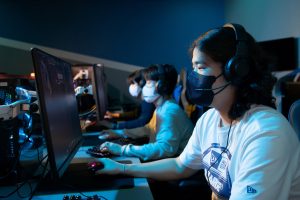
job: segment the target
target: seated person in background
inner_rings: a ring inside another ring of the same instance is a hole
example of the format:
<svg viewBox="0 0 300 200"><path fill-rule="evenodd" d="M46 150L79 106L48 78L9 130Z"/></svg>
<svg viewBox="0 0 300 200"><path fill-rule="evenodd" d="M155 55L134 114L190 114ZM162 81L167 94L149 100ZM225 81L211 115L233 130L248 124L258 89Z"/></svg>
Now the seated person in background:
<svg viewBox="0 0 300 200"><path fill-rule="evenodd" d="M129 84L129 92L132 97L136 98L141 99L141 103L138 108L132 111L130 111L122 113L115 113L107 112L107 118L112 119L120 119L123 121L112 122L105 120L99 122L99 124L105 126L110 129L122 129L126 128L127 129L139 127L146 125L150 120L155 109L155 107L153 103L149 103L147 102L143 99L141 94L142 88L145 84L145 81L143 75L143 69L139 70L137 70L130 74L127 79L127 83ZM127 120L129 119L133 119L131 120Z"/></svg>
<svg viewBox="0 0 300 200"><path fill-rule="evenodd" d="M201 116L185 149L178 158L170 158L146 163L125 165L106 158L98 160L104 164L104 168L95 173L100 174L125 174L133 176L154 178L160 180L167 180L184 178L190 176L200 169L205 169L205 176L213 192L212 199L219 199L242 200L246 199L257 200L293 200L300 199L300 144L297 135L285 117L275 109L274 99L272 95L272 89L276 80L268 69L268 62L263 56L259 47L251 35L245 31L242 26L235 24L227 24L223 27L213 29L207 32L194 41L191 48L192 56L193 70L187 79L187 87L188 95L193 103L213 107Z"/></svg>
<svg viewBox="0 0 300 200"><path fill-rule="evenodd" d="M81 69L78 73L77 73L73 79L74 88L75 94L77 101L78 110L80 114L80 115L84 115L84 114L93 112L96 108L96 103L94 99L92 86L91 81L91 80L88 75L88 70Z"/></svg>
<svg viewBox="0 0 300 200"><path fill-rule="evenodd" d="M171 65L165 65L152 65L145 69L144 74L146 81L146 83L142 90L144 100L149 103L153 103L156 107L155 111L149 123L145 126L133 129L115 130L109 130L101 135L102 138L125 137L135 138L144 137L149 137L149 143L139 146L133 145L131 144L122 146L114 143L108 142L103 143L99 148L107 148L109 152L115 155L131 156L138 157L142 160L146 161L174 156L179 154L184 148L191 135L194 126L186 114L172 98L172 93L177 81L177 73L175 68Z"/></svg>

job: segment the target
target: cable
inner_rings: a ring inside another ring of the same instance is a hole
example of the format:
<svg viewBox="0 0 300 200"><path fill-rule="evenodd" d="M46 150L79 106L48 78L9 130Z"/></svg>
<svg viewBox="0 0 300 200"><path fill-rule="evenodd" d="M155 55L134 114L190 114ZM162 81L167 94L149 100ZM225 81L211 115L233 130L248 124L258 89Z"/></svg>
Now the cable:
<svg viewBox="0 0 300 200"><path fill-rule="evenodd" d="M0 196L0 198L7 198L16 192L17 192L18 188L19 189L24 185L25 185L26 182L21 183L18 187L17 185L17 188L8 194L3 196Z"/></svg>
<svg viewBox="0 0 300 200"><path fill-rule="evenodd" d="M47 167L48 163L49 163L49 159L47 159L47 161L44 167L43 166L43 171L39 180L34 190L32 191L30 196L29 199L30 200L32 199L37 189L39 184L40 184L46 173L48 173L47 169L46 171Z"/></svg>
<svg viewBox="0 0 300 200"><path fill-rule="evenodd" d="M28 198L31 194L33 190L32 191L32 186L30 182L28 181L30 180L26 180L25 183L28 183L30 190L29 194L24 196L21 195L19 191L22 187L20 187L17 191L17 193L18 197L23 198Z"/></svg>
<svg viewBox="0 0 300 200"><path fill-rule="evenodd" d="M28 197L32 198L33 195L35 190L32 189L32 185L29 181L29 179L26 180L20 183L17 183L17 188L11 192L6 195L0 196L0 198L7 198L11 196L12 195L17 192L18 197L22 198L26 198ZM28 184L30 189L30 193L28 195L24 196L21 195L19 191L26 183ZM46 171L47 163L48 165L48 161L47 159L46 166L42 165L43 160L48 157L48 154L45 156L40 160L38 158L39 162L39 165L37 166L42 166L43 168L42 177L43 177ZM37 148L38 154L39 156L39 152Z"/></svg>
<svg viewBox="0 0 300 200"><path fill-rule="evenodd" d="M40 165L44 170L47 170L45 169L47 167L47 163L46 163L46 165L44 165L42 164L43 160L45 160L48 157L48 154L45 155L40 161L39 151L37 147L37 152L38 152L38 161L39 161ZM47 162L49 162L47 161Z"/></svg>
<svg viewBox="0 0 300 200"><path fill-rule="evenodd" d="M30 197L31 193L33 192L32 185L29 178L28 177L26 179L26 174L23 178L27 180L24 181L24 183L27 183L30 189L30 192L26 195L23 196L20 192L20 189L26 186L25 185L25 184L21 187L17 189L17 192L16 190L18 197L22 198L26 198ZM40 166L42 164L40 160L38 159L39 162L38 166ZM39 152L37 148L37 154L38 158L39 158ZM24 170L23 166L21 164L20 167L21 168Z"/></svg>
<svg viewBox="0 0 300 200"><path fill-rule="evenodd" d="M232 119L230 125L227 135L227 140L225 148L223 149L221 153L217 158L208 168L206 172L206 175L209 187L211 187L210 181L208 175L208 173L212 166L214 166L222 156L223 153L227 150L229 142L229 137L232 126L233 121Z"/></svg>
<svg viewBox="0 0 300 200"><path fill-rule="evenodd" d="M21 152L22 149L21 146L18 149L18 153L16 158L15 159L13 164L9 172L3 176L0 177L0 181L2 179L4 179L8 177L13 173L16 171L17 165L18 165ZM28 182L26 181L23 182L15 184L17 185L17 188L8 194L3 196L1 194L0 198L6 198L10 196L16 192L18 192L21 187L22 187ZM22 145L27 144L25 143L29 140L25 140ZM29 187L31 188L31 186L29 183ZM20 196L19 193L18 194L18 196Z"/></svg>

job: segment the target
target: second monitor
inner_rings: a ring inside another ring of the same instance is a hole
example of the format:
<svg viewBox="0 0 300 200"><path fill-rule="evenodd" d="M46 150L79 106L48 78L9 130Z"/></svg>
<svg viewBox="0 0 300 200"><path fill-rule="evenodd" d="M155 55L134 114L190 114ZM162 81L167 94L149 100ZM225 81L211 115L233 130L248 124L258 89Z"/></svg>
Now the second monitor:
<svg viewBox="0 0 300 200"><path fill-rule="evenodd" d="M103 120L105 113L107 109L107 100L106 81L106 77L104 71L104 66L100 64L93 64L95 65L87 64L82 64L78 65L72 65L72 71L74 88L77 100L80 116L84 118L93 116L93 113L96 113L96 117L95 121Z"/></svg>

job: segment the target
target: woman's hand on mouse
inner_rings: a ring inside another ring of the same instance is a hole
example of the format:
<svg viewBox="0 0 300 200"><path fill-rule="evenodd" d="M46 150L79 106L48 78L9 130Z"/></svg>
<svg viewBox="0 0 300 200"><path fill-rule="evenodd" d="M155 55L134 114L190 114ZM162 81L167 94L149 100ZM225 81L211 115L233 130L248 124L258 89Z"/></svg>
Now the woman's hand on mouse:
<svg viewBox="0 0 300 200"><path fill-rule="evenodd" d="M102 163L105 166L102 169L95 171L95 174L107 174L112 175L124 173L125 165L115 161L108 158L101 158L97 160Z"/></svg>

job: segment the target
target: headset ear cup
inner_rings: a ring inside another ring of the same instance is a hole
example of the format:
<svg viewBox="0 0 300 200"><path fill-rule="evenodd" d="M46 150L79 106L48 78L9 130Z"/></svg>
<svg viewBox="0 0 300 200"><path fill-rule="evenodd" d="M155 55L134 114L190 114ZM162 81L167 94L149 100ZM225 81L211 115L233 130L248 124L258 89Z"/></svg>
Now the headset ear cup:
<svg viewBox="0 0 300 200"><path fill-rule="evenodd" d="M165 64L162 65L159 65L158 70L159 74L159 78L157 86L157 92L162 96L171 95L174 89L172 88L175 87L177 80L177 72L173 65ZM173 83L174 81L174 85Z"/></svg>
<svg viewBox="0 0 300 200"><path fill-rule="evenodd" d="M162 80L158 80L156 88L157 88L157 92L158 94L163 95L165 94L165 90L164 81Z"/></svg>
<svg viewBox="0 0 300 200"><path fill-rule="evenodd" d="M156 84L156 89L157 93L161 95L161 86L160 88L161 83L160 82L162 81L158 80L158 82Z"/></svg>
<svg viewBox="0 0 300 200"><path fill-rule="evenodd" d="M237 85L238 85L246 79L250 71L250 63L249 59L239 56L235 56L231 58L225 66L224 71L224 75L227 81L230 81L232 84Z"/></svg>
<svg viewBox="0 0 300 200"><path fill-rule="evenodd" d="M249 38L246 31L245 31L244 27L238 24L226 24L222 27L227 27L232 28L235 34L237 44L236 45L236 50L235 54L227 63L224 68L224 75L227 81L229 81L234 85L239 85L243 83L250 76L251 68L251 67L255 67L253 59L249 56L248 51L249 53Z"/></svg>
<svg viewBox="0 0 300 200"><path fill-rule="evenodd" d="M146 83L145 79L141 79L138 84L139 84L139 85L141 88L144 87L144 86Z"/></svg>
<svg viewBox="0 0 300 200"><path fill-rule="evenodd" d="M232 81L232 74L231 72L233 67L234 69L234 66L233 66L235 62L236 62L234 57L232 57L226 64L224 68L224 76L227 81Z"/></svg>
<svg viewBox="0 0 300 200"><path fill-rule="evenodd" d="M163 96L165 93L165 72L166 74L165 69L165 65L158 65L159 81L158 79L157 86L157 93Z"/></svg>

